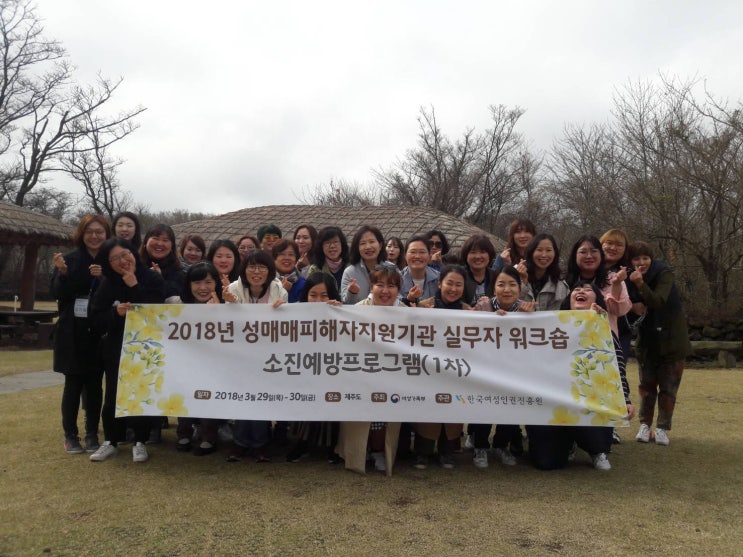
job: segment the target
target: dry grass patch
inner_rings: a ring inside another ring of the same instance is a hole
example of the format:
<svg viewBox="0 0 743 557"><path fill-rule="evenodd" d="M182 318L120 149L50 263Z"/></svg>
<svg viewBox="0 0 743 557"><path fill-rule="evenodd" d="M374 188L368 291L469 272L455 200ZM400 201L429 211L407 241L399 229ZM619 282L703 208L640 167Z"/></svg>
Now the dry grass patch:
<svg viewBox="0 0 743 557"><path fill-rule="evenodd" d="M632 440L638 424L621 432L624 442L613 449L611 473L595 472L584 453L566 470L541 473L522 463L512 469L492 464L486 471L473 468L469 452L459 456L460 466L451 471L433 467L420 472L402 463L390 479L373 473L364 478L318 459L298 464L285 463L279 455L272 464L226 463L222 454L201 458L175 452L173 430L165 430L165 444L150 449L151 459L147 464L132 464L130 446L123 445L114 460L92 464L85 455L64 455L58 417L61 387L0 396L2 468L0 478L3 507L0 535L0 555L137 555L160 556L223 555L331 556L366 555L637 555L738 555L743 538L741 463L743 459L743 374L739 371L692 371L686 372L669 447L638 444Z"/></svg>
<svg viewBox="0 0 743 557"><path fill-rule="evenodd" d="M22 350L12 347L5 347L0 350L0 377L29 372L38 371L46 371L52 369L52 350Z"/></svg>

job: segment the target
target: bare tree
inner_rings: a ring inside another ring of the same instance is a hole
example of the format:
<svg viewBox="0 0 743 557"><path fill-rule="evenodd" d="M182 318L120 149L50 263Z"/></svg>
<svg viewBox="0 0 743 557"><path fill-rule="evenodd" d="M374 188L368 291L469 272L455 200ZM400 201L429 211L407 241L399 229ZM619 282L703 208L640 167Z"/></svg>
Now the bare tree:
<svg viewBox="0 0 743 557"><path fill-rule="evenodd" d="M298 196L298 200L305 204L316 205L328 205L354 207L384 204L385 200L379 191L373 191L372 188L362 186L358 184L350 183L343 180L332 180L331 178L330 183L318 185Z"/></svg>
<svg viewBox="0 0 743 557"><path fill-rule="evenodd" d="M428 206L452 215L465 218L478 225L491 228L504 208L515 202L522 192L524 166L522 165L524 148L522 137L514 130L524 111L518 107L510 109L502 105L489 107L491 126L482 133L477 133L474 128L467 129L460 138L453 142L444 134L437 122L434 108L427 110L422 108L418 120L420 129L418 146L408 151L405 157L388 169L375 172L375 178L385 192L389 203Z"/></svg>
<svg viewBox="0 0 743 557"><path fill-rule="evenodd" d="M95 85L85 87L74 85L66 51L59 42L44 37L41 21L31 0L1 0L0 5L0 61L3 65L0 86L0 199L6 199L18 205L24 205L27 197L48 172L69 170L62 161L73 156L79 163L81 158L95 159L97 151L106 159L106 148L125 137L137 128L134 118L146 109L138 107L112 115L104 115L103 111L122 81L99 77ZM110 158L107 167L111 168Z"/></svg>

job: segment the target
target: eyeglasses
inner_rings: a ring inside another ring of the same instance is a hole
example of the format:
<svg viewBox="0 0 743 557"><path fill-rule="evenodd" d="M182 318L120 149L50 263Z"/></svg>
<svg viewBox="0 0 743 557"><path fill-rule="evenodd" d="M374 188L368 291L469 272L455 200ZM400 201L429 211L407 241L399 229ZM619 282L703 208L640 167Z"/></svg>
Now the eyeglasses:
<svg viewBox="0 0 743 557"><path fill-rule="evenodd" d="M443 247L443 243L440 241L432 241L431 243L432 247Z"/></svg>
<svg viewBox="0 0 743 557"><path fill-rule="evenodd" d="M259 265L247 265L245 269L249 272L259 273L268 272L268 268L267 266L258 264Z"/></svg>
<svg viewBox="0 0 743 557"><path fill-rule="evenodd" d="M334 239L336 240L330 240L322 243L323 247L333 247L340 246L341 244L340 240Z"/></svg>
<svg viewBox="0 0 743 557"><path fill-rule="evenodd" d="M89 228L84 231L84 235L89 236L105 236L107 232L103 229L89 229Z"/></svg>
<svg viewBox="0 0 743 557"><path fill-rule="evenodd" d="M114 264L132 255L132 252L128 250L124 250L119 253L119 254L112 257L109 257L109 262L110 264Z"/></svg>

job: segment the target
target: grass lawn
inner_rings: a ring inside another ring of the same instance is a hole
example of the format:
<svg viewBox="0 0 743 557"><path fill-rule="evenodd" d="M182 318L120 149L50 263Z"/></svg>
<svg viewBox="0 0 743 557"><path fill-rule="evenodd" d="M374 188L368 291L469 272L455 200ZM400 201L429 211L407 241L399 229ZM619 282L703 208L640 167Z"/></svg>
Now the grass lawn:
<svg viewBox="0 0 743 557"><path fill-rule="evenodd" d="M639 444L633 440L638 424L620 432L624 442L612 449L612 472L595 472L582 452L567 470L540 473L522 462L510 469L494 463L484 471L471 466L471 453L459 454L457 469L414 470L408 463L400 463L391 479L372 473L364 478L318 458L297 464L286 463L279 448L272 464L226 463L221 453L199 458L174 451L174 428L163 431L165 443L150 449L151 460L145 464L133 464L130 445L121 445L118 456L104 463L90 463L87 456L64 454L59 422L60 386L0 396L2 471L0 478L3 511L0 526L0 555L106 556L277 555L327 556L592 555L740 555L743 542L743 428L743 372L734 370L688 370L684 378L669 447Z"/></svg>

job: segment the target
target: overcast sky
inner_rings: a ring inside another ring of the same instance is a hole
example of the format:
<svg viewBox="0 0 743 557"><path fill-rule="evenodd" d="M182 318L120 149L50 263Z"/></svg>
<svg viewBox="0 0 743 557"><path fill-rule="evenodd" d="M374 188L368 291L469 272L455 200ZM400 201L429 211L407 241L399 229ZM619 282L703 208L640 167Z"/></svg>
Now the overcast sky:
<svg viewBox="0 0 743 557"><path fill-rule="evenodd" d="M743 2L660 1L460 2L417 1L413 2L241 2L38 0L38 10L49 36L64 42L81 82L92 82L97 74L126 78L116 96L117 107L143 105L148 109L139 119L142 128L115 147L115 154L126 159L120 175L123 186L153 210L177 208L216 213L269 204L294 204L306 189L333 179L370 184L372 170L390 165L416 143L419 107L434 106L442 129L454 138L468 127L487 128L489 104L518 105L527 110L518 127L536 149L548 149L565 125L608 121L613 93L632 79L657 79L660 72L684 77L703 77L714 94L742 99L743 72L740 59L743 43Z"/></svg>

